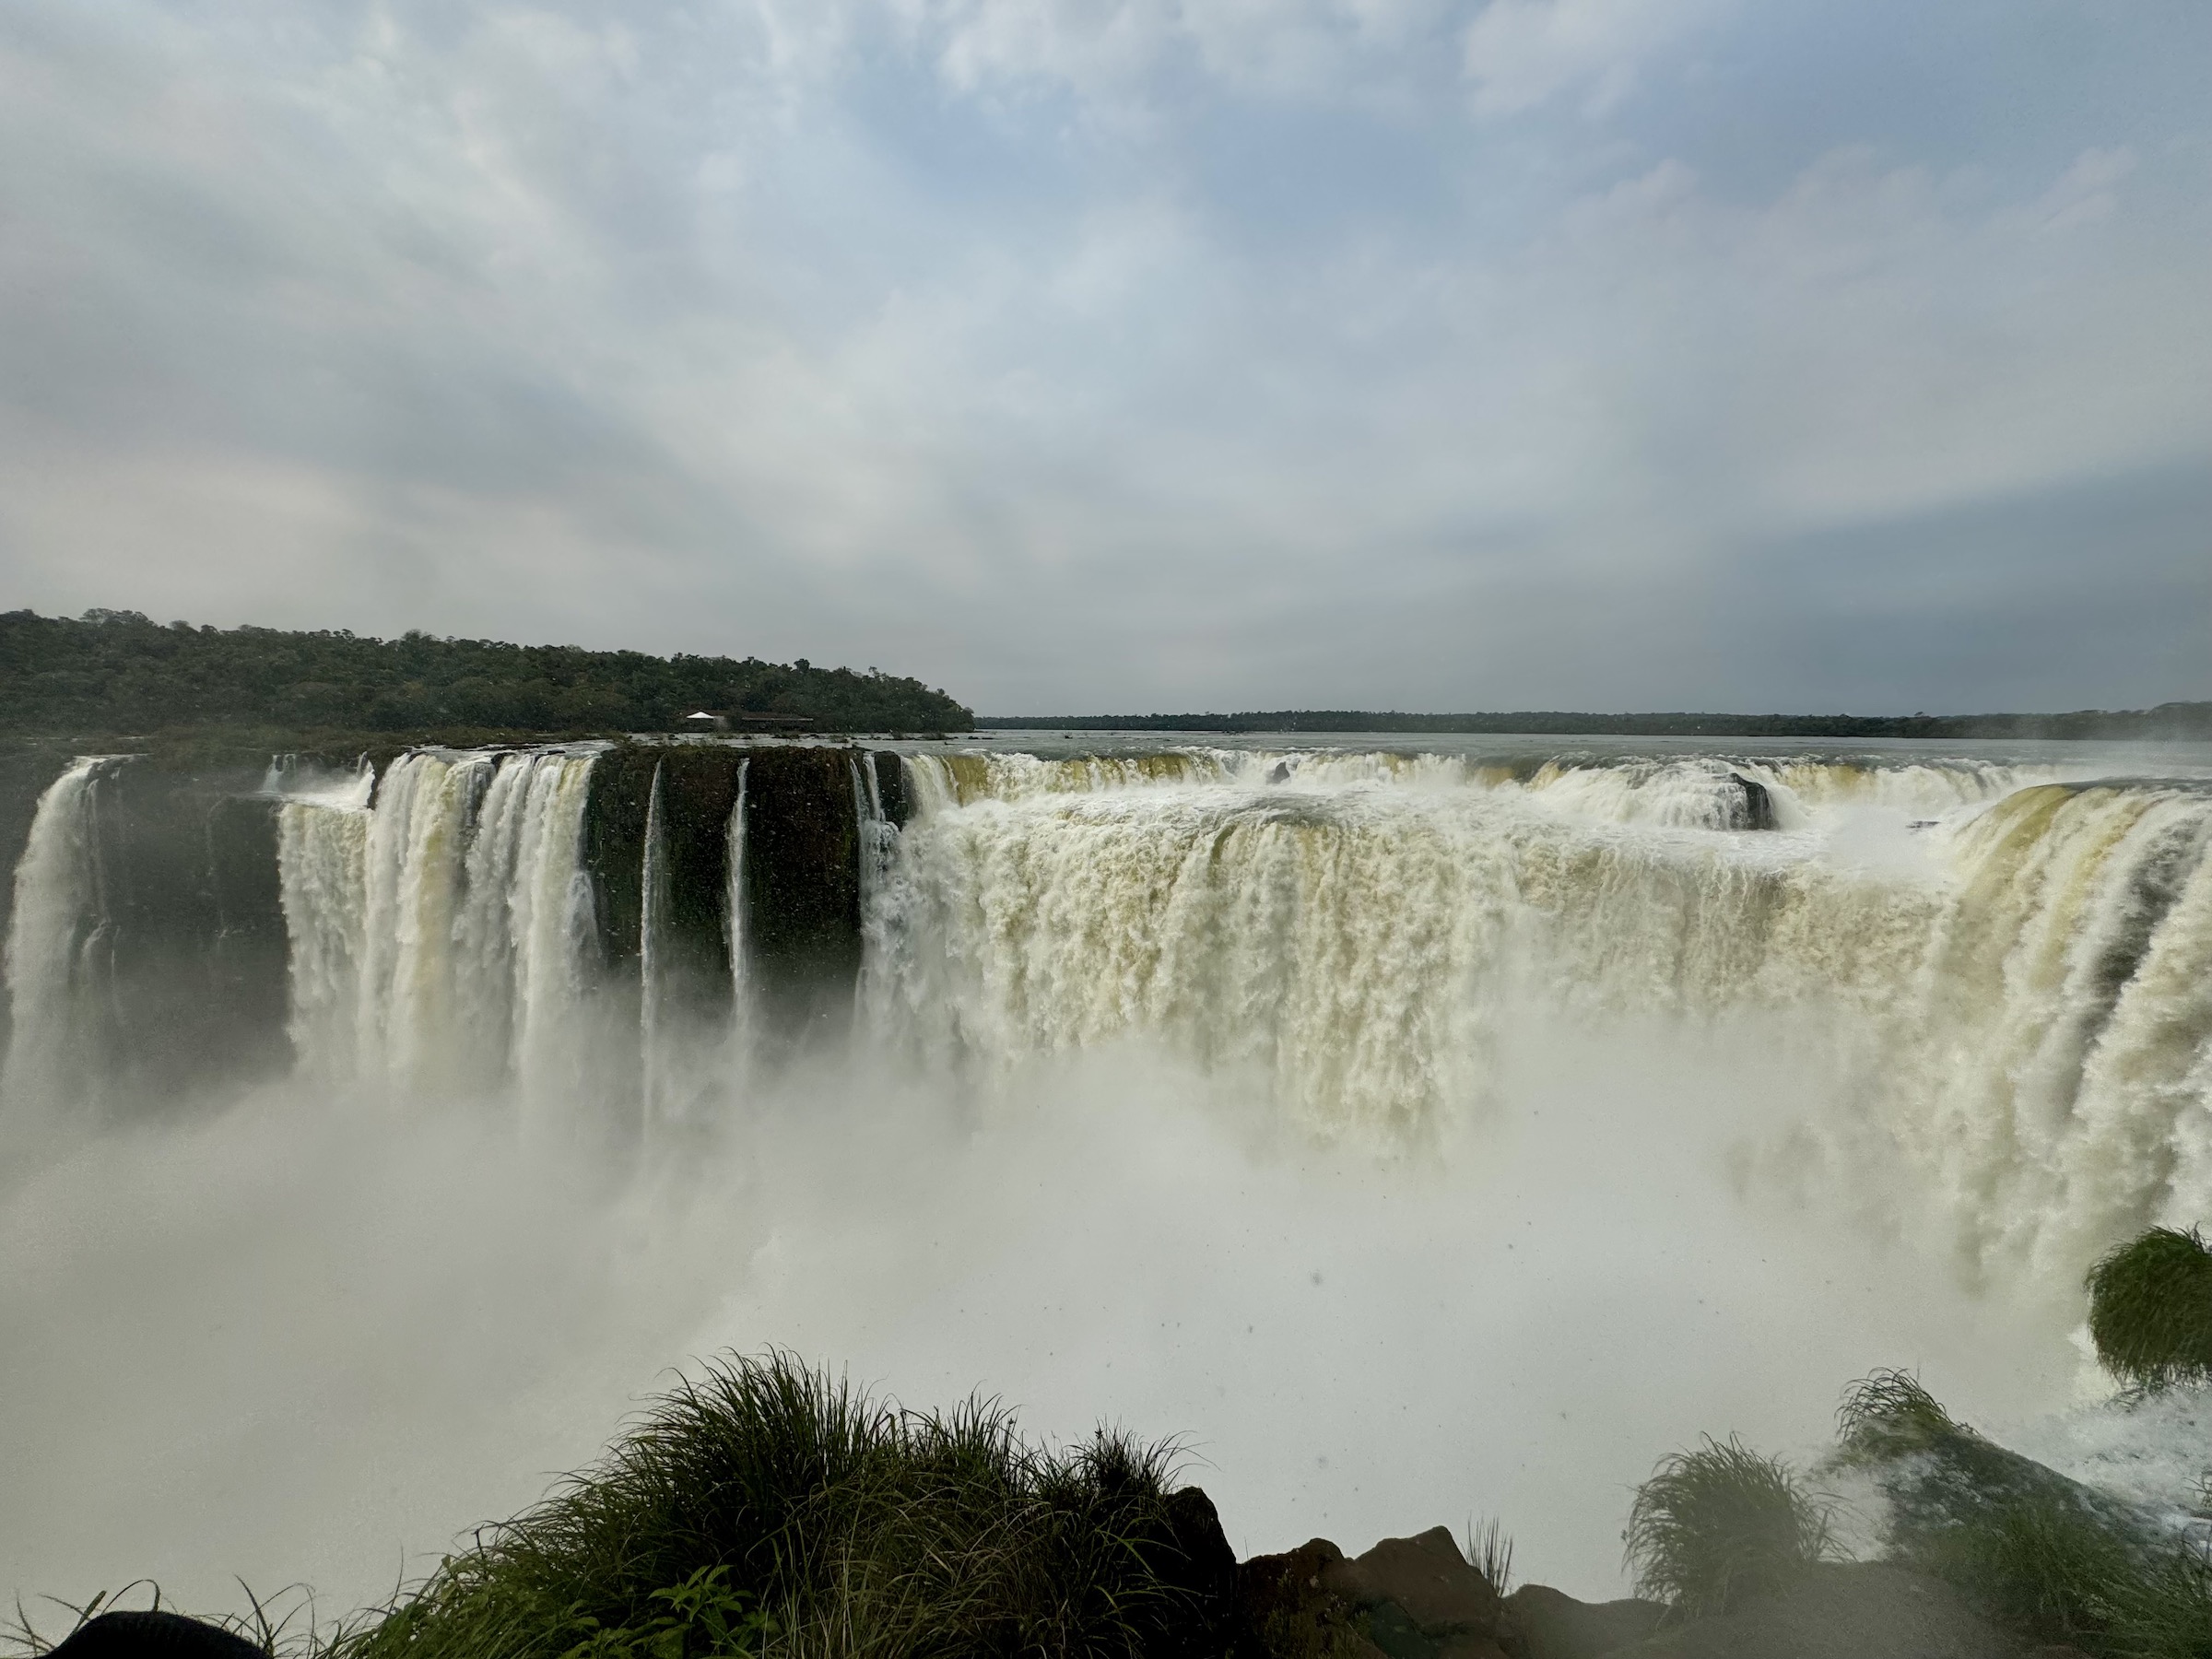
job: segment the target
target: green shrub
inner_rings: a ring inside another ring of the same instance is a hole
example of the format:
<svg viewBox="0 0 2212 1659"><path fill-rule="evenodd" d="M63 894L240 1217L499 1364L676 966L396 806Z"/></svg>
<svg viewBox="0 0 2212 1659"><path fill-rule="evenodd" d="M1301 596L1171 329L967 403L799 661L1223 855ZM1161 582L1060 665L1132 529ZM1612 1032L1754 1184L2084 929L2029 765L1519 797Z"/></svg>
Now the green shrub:
<svg viewBox="0 0 2212 1659"><path fill-rule="evenodd" d="M1470 1528L1464 1554L1468 1562L1475 1566L1494 1594L1502 1599L1512 1592L1513 1540L1498 1519L1491 1518L1478 1529Z"/></svg>
<svg viewBox="0 0 2212 1659"><path fill-rule="evenodd" d="M2154 1228L2100 1257L2085 1278L2090 1304L2089 1331L2100 1361L2116 1378L2136 1387L2156 1389L2188 1381L2212 1381L2212 1253L2198 1230Z"/></svg>
<svg viewBox="0 0 2212 1659"><path fill-rule="evenodd" d="M1105 1431L1074 1450L1038 1449L1021 1441L1004 1408L977 1400L948 1413L916 1414L890 1407L782 1354L718 1362L671 1393L591 1471L443 1564L429 1581L334 1643L335 1659L705 1659L706 1654L1131 1655L1162 1651L1164 1639L1202 1614L1176 1582L1177 1543L1168 1511L1171 1449Z"/></svg>
<svg viewBox="0 0 2212 1659"><path fill-rule="evenodd" d="M1830 1533L1831 1505L1805 1488L1784 1462L1751 1452L1733 1438L1724 1444L1706 1437L1702 1449L1669 1454L1637 1490L1624 1540L1637 1591L1691 1617L1724 1612L1749 1597L1779 1588L1806 1566L1840 1556Z"/></svg>

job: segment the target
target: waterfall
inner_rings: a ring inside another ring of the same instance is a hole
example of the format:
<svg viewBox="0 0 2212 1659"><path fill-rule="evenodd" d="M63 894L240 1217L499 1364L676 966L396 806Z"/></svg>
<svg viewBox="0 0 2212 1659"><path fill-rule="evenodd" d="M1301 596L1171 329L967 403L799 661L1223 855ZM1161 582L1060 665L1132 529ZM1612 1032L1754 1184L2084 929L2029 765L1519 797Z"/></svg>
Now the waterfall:
<svg viewBox="0 0 2212 1659"><path fill-rule="evenodd" d="M641 862L640 943L641 1018L641 1069L643 1118L648 1129L665 1114L664 1075L668 1059L662 1051L665 1041L663 941L671 900L663 782L664 767L656 762L650 783Z"/></svg>
<svg viewBox="0 0 2212 1659"><path fill-rule="evenodd" d="M376 773L275 764L276 894L289 944L288 1033L304 1076L431 1100L508 1095L524 1125L571 1132L577 1101L649 1126L700 1119L753 1064L762 998L791 996L794 1030L849 980L856 891L861 1023L932 1070L983 1076L1135 1037L1257 1094L1307 1133L1408 1147L1491 1100L1509 1045L1532 1026L1594 1034L1659 1021L1717 1039L1756 1021L1841 1105L1812 1132L1841 1155L1902 1159L1944 1197L1969 1260L2025 1259L2061 1274L2127 1228L2212 1213L2212 790L2204 777L2100 781L2086 764L1882 756L1440 754L1198 749L1069 758L987 753L882 755L625 753L585 859L594 752L408 752ZM124 1006L117 985L174 982L167 949L210 922L147 908L128 836L157 825L151 855L218 832L198 800L126 773L115 759L83 758L41 794L18 870L5 968L16 1024L0 1090L62 1105L100 1095L125 1015L149 1026L177 998ZM622 998L633 871L639 1004ZM213 975L217 954L175 959Z"/></svg>
<svg viewBox="0 0 2212 1659"><path fill-rule="evenodd" d="M14 904L5 952L5 978L11 1001L12 1029L4 1069L0 1069L0 1106L9 1113L42 1115L95 1099L105 1059L100 993L105 977L102 953L112 935L98 837L98 784L121 760L112 757L85 757L76 760L41 794L15 877Z"/></svg>
<svg viewBox="0 0 2212 1659"><path fill-rule="evenodd" d="M1818 1034L1809 1060L1855 1104L1865 1142L1898 1147L1950 1198L1969 1257L1994 1262L2024 1252L2062 1273L2126 1228L2212 1211L2212 795L2203 784L2051 782L2050 769L1915 765L1887 780L1833 764L1683 761L1535 769L1524 779L1306 759L1276 783L1203 763L1178 778L1081 787L1082 772L994 756L916 759L922 815L905 832L871 947L872 1016L932 1065L998 1067L1144 1033L1211 1069L1261 1078L1283 1109L1317 1134L1417 1135L1485 1100L1501 1038L1534 1013L1594 1028L1660 1016L1698 1025L1752 1016ZM1742 834L1688 805L1708 778L1744 796L1729 768L1788 799L1797 833ZM1884 860L1867 864L1825 854L1826 813L1873 805L1890 816ZM1925 834L1908 833L1905 813L1949 806Z"/></svg>
<svg viewBox="0 0 2212 1659"><path fill-rule="evenodd" d="M731 1050L740 1071L749 1063L753 1050L756 1017L750 971L747 853L747 815L749 760L748 757L738 761L735 797L726 826L726 884L724 897L724 928L731 981Z"/></svg>
<svg viewBox="0 0 2212 1659"><path fill-rule="evenodd" d="M377 782L372 801L311 796L288 799L280 809L279 859L292 952L292 1030L303 1066L325 1077L371 1078L436 1097L515 1084L533 1110L574 1089L589 1044L583 1007L592 925L591 893L581 863L582 819L594 757L556 752L459 755L419 751L396 758Z"/></svg>
<svg viewBox="0 0 2212 1659"><path fill-rule="evenodd" d="M1518 795L1579 819L1666 828L1746 830L1745 782L1768 790L1783 828L1803 828L1819 807L1865 805L1928 818L2037 783L2087 775L2085 769L1952 759L1900 764L1803 758L1677 756L1643 757L1552 756L1529 763L1472 756L1363 751L1226 750L1197 748L1149 754L1046 758L1015 752L956 753L912 757L906 763L924 811L994 800L1011 803L1051 796L1210 784L1241 788L1270 783L1329 791L1353 786L1481 791Z"/></svg>
<svg viewBox="0 0 2212 1659"><path fill-rule="evenodd" d="M265 790L282 797L278 811L278 860L281 900L290 947L288 1032L302 1070L327 1083L350 1079L358 1069L362 970L367 948L365 891L371 799L376 778L366 764L337 786L301 788L296 771L273 768Z"/></svg>

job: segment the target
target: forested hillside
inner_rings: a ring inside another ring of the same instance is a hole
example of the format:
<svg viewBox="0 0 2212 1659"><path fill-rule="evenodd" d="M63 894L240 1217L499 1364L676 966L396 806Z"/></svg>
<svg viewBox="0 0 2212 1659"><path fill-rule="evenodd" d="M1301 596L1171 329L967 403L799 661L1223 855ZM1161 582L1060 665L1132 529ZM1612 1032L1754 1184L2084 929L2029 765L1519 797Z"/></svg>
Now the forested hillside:
<svg viewBox="0 0 2212 1659"><path fill-rule="evenodd" d="M971 711L915 679L868 671L680 654L672 657L409 634L389 641L333 629L304 632L156 623L135 612L95 610L76 620L21 611L0 613L0 726L12 733L137 733L192 725L239 724L402 732L460 727L554 733L670 730L692 711L794 716L830 731L969 730Z"/></svg>

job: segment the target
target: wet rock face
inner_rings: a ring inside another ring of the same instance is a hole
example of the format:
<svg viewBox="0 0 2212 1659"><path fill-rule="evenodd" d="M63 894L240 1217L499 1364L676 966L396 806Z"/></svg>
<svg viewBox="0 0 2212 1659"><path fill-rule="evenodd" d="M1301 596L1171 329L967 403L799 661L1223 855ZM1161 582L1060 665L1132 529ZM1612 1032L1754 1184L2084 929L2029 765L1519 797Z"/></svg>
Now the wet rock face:
<svg viewBox="0 0 2212 1659"><path fill-rule="evenodd" d="M288 989L288 941L280 900L275 804L256 796L256 774L180 774L131 759L100 775L90 806L91 916L81 959L85 1051L79 1058L92 1097L108 1094L112 1104L187 1095L281 1074L293 1058L286 1026Z"/></svg>
<svg viewBox="0 0 2212 1659"><path fill-rule="evenodd" d="M744 869L751 960L770 1033L835 1032L849 1018L861 957L858 824L852 752L841 747L794 747L756 751L748 767Z"/></svg>
<svg viewBox="0 0 2212 1659"><path fill-rule="evenodd" d="M1737 773L1730 773L1734 782L1740 787L1743 796L1740 821L1732 826L1749 830L1771 830L1779 827L1771 793L1764 784Z"/></svg>

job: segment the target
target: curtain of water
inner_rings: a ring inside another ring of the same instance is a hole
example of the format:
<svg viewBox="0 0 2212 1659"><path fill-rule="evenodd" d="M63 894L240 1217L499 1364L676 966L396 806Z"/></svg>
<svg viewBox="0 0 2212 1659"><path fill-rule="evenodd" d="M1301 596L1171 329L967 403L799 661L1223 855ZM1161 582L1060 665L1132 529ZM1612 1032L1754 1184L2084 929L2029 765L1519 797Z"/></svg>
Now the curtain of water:
<svg viewBox="0 0 2212 1659"><path fill-rule="evenodd" d="M97 1093L100 1071L102 956L112 929L103 889L98 835L99 784L121 760L105 757L78 758L41 794L24 852L15 873L14 906L5 949L5 974L12 1016L9 1044L0 1079L0 1107L10 1114L44 1115L89 1102Z"/></svg>
<svg viewBox="0 0 2212 1659"><path fill-rule="evenodd" d="M1970 1256L1994 1263L2023 1255L2063 1274L2109 1238L2156 1218L2195 1220L2212 1206L2212 798L2197 783L2086 785L2038 782L2049 770L1919 765L1885 777L1813 763L1759 770L1803 826L1835 809L1877 806L1895 819L1885 864L1830 858L1818 834L1714 834L1681 806L1712 773L1703 763L1537 771L1526 782L1412 776L1328 758L1351 782L1319 781L1312 758L1275 782L1221 778L1206 760L1185 781L1091 784L1084 771L1023 756L916 759L922 815L909 829L873 947L874 1015L931 1065L1003 1067L1139 1032L1160 1038L1205 1065L1262 1077L1282 1106L1317 1133L1408 1135L1483 1103L1501 1036L1534 1013L1594 1028L1656 1017L1700 1025L1754 1017L1801 1033L1819 1088L1852 1100L1851 1133L1903 1154L1949 1196ZM1925 834L1908 832L1902 815L1947 808Z"/></svg>

